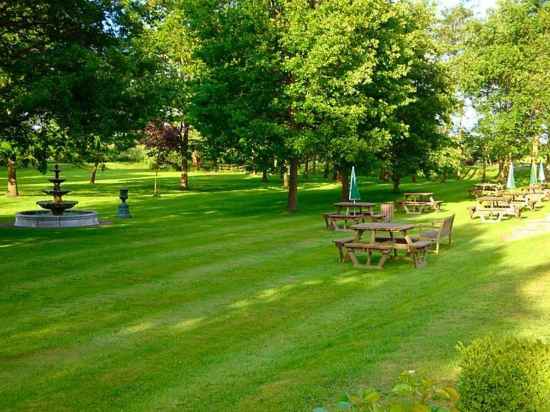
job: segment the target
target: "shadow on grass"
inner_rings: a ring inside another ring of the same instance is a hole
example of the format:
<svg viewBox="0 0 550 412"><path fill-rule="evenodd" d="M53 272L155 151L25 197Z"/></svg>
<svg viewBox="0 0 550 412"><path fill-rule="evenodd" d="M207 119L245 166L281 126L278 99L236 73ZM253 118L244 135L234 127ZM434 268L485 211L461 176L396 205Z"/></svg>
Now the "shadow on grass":
<svg viewBox="0 0 550 412"><path fill-rule="evenodd" d="M517 251L518 244L500 244L491 228L469 221L457 221L454 247L429 258L427 268L415 271L407 261L388 262L385 271L364 272L338 262L330 239L342 235L325 231L319 214L338 200L339 190L317 181L307 182L300 194L300 212L289 216L284 210L286 195L283 191L242 175L205 176L205 187L212 178L211 190L154 199L138 192L129 199L134 219L95 229L40 231L0 229L5 246L0 266L4 274L0 303L6 315L0 358L9 369L10 387L4 390L0 405L105 409L137 405L142 409L179 407L190 411L204 405L217 410L282 410L291 405L296 410L310 410L365 382L377 386L391 382L402 369L415 368L433 373L444 373L456 359L455 344L492 332L512 332L517 329L518 318L539 316L520 291L521 286L550 270L546 263L511 261L507 253ZM467 196L468 182L451 182L447 185L423 182L404 185L404 189L430 190L445 201L462 202ZM364 179L361 183L362 198L377 202L400 197ZM97 210L114 213L116 198L110 203L97 202ZM240 190L222 190L225 183ZM144 182L135 182L137 188L145 189ZM106 187L108 193L116 191L114 185Z"/></svg>

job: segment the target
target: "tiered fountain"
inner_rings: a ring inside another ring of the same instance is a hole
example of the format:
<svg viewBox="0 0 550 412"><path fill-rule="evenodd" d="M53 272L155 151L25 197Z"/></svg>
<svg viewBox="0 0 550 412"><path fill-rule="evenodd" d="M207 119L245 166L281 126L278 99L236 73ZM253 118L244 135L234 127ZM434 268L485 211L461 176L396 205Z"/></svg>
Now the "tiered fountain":
<svg viewBox="0 0 550 412"><path fill-rule="evenodd" d="M60 188L65 179L60 178L60 170L57 163L53 169L54 177L48 180L53 183L53 189L42 191L45 193L53 196L53 201L38 201L37 204L48 211L30 211L20 212L16 214L15 226L20 227L60 228L69 227L77 227L94 226L99 224L97 213L93 211L70 210L79 202L73 201L64 201L63 196L71 192Z"/></svg>

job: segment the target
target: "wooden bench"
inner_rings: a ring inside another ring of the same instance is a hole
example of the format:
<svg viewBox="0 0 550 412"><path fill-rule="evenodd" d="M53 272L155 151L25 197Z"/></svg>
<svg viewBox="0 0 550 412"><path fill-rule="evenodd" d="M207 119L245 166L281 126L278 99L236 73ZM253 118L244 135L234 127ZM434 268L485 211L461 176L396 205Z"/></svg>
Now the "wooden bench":
<svg viewBox="0 0 550 412"><path fill-rule="evenodd" d="M383 241L377 241L373 243L353 242L344 243L346 254L352 262L354 267L363 268L372 268L383 269L385 262L390 258L392 253L397 253L398 250L405 250L410 257L415 268L419 268L426 265L426 258L427 252L433 243L428 240L415 240L408 236L403 239ZM367 260L366 264L361 264L356 255L356 251L367 252ZM377 265L372 265L372 253L376 251L382 254Z"/></svg>
<svg viewBox="0 0 550 412"><path fill-rule="evenodd" d="M354 267L363 268L374 268L383 269L384 264L394 250L394 248L392 244L388 242L378 243L380 242L371 243L351 242L344 245L347 253L352 262ZM361 264L354 252L359 251L367 252L367 264ZM373 251L377 251L381 253L380 259L377 265L372 265L372 255Z"/></svg>

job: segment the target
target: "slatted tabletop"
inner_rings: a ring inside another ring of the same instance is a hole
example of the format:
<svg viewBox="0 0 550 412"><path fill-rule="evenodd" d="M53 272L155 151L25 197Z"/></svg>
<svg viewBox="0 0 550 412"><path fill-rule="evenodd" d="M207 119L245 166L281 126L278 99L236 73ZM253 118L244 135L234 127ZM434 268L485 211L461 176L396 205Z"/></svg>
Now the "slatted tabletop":
<svg viewBox="0 0 550 412"><path fill-rule="evenodd" d="M366 202L355 202L345 201L343 202L338 202L334 204L334 206L342 208L350 208L354 207L361 208L367 208L374 207L376 203Z"/></svg>
<svg viewBox="0 0 550 412"><path fill-rule="evenodd" d="M399 223L395 222L394 223L378 222L370 222L368 223L362 223L351 226L352 230L365 231L375 231L398 232L406 232L415 228L414 224L403 223Z"/></svg>

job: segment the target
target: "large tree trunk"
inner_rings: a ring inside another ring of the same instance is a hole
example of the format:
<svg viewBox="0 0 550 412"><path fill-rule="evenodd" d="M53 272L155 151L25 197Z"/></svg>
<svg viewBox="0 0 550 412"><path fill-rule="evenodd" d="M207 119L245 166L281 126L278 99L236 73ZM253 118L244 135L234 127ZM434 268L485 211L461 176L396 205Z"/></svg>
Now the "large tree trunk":
<svg viewBox="0 0 550 412"><path fill-rule="evenodd" d="M90 175L90 181L89 179L90 184L95 184L96 182L96 177L98 169L99 163L100 162L96 161L95 162Z"/></svg>
<svg viewBox="0 0 550 412"><path fill-rule="evenodd" d="M8 179L7 188L7 195L15 197L19 195L17 182L16 171L16 167L15 160L11 159L8 159L7 164Z"/></svg>
<svg viewBox="0 0 550 412"><path fill-rule="evenodd" d="M340 183L341 183L341 200L344 201L348 201L349 199L349 183L350 185L348 174L346 170L340 169L338 174Z"/></svg>
<svg viewBox="0 0 550 412"><path fill-rule="evenodd" d="M268 183L268 174L267 169L264 168L262 171L262 182L266 183L267 181Z"/></svg>
<svg viewBox="0 0 550 412"><path fill-rule="evenodd" d="M293 212L297 210L297 197L298 175L298 159L293 157L290 161L289 171L288 188L288 211Z"/></svg>
<svg viewBox="0 0 550 412"><path fill-rule="evenodd" d="M413 175L412 173L411 180L414 183L418 182L417 181L417 175L415 172Z"/></svg>
<svg viewBox="0 0 550 412"><path fill-rule="evenodd" d="M181 154L181 165L180 186L180 190L184 191L189 189L188 170L188 159L187 157L189 141L189 125L183 123L181 127L182 129L181 133L182 133L181 151L180 156Z"/></svg>

